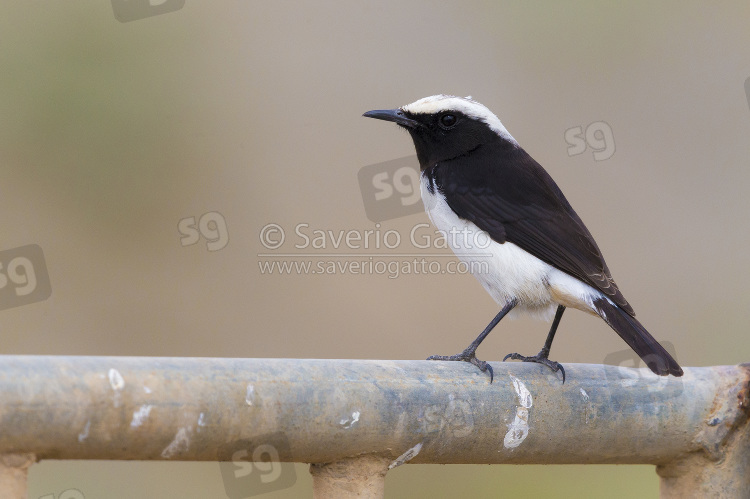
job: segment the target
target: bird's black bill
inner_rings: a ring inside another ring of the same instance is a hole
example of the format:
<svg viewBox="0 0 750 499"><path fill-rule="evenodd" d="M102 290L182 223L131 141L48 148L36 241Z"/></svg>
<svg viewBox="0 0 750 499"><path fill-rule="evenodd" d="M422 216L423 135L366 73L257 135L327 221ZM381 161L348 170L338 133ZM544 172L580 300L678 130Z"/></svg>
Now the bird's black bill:
<svg viewBox="0 0 750 499"><path fill-rule="evenodd" d="M407 117L401 109L391 109L389 110L372 110L363 114L363 116L397 123L397 124L409 129L413 129L419 126L419 122L416 121Z"/></svg>

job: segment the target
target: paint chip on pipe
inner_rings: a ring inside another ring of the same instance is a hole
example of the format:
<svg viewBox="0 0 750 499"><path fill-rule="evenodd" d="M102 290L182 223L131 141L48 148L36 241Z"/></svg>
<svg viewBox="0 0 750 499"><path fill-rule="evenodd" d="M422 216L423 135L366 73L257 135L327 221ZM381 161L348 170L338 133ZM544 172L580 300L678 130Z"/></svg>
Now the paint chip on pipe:
<svg viewBox="0 0 750 499"><path fill-rule="evenodd" d="M421 450L423 443L421 442L416 445L405 452L390 464L388 468L389 470L404 464L414 458Z"/></svg>
<svg viewBox="0 0 750 499"><path fill-rule="evenodd" d="M530 392L522 381L512 375L508 375L511 379L519 401L519 405L516 409L516 414L514 419L508 427L508 430L504 438L504 448L516 448L525 440L529 432L529 426L528 422L529 414L529 409L532 407L533 399Z"/></svg>

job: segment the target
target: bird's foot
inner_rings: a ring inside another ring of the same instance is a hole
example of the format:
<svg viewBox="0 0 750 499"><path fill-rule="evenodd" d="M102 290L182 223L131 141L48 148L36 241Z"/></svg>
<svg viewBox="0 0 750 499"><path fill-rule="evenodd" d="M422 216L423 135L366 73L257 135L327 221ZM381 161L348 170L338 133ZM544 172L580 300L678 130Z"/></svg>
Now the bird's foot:
<svg viewBox="0 0 750 499"><path fill-rule="evenodd" d="M544 356L542 351L540 353L534 356L523 356L517 353L512 353L507 355L503 358L503 362L510 358L513 360L520 360L524 362L532 362L542 364L550 368L555 372L561 372L563 385L565 381L565 371L562 365L557 362L549 360L545 354Z"/></svg>
<svg viewBox="0 0 750 499"><path fill-rule="evenodd" d="M494 373L492 367L488 362L477 359L475 354L475 350L467 349L457 355L446 356L432 355L425 360L452 361L463 361L468 362L476 366L483 372L489 372L490 378L490 382L491 384L494 378Z"/></svg>

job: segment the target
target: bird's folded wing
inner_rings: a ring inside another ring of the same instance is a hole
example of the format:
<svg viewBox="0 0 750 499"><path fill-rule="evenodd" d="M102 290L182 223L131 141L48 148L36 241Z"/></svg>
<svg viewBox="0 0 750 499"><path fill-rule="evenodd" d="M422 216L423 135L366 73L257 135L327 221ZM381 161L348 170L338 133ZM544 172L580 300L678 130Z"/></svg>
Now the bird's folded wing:
<svg viewBox="0 0 750 499"><path fill-rule="evenodd" d="M543 261L575 277L597 289L630 315L636 315L617 287L594 239L547 172L521 148L500 155L494 154L483 161L467 160L466 156L439 163L426 173L433 178L438 189L445 197L450 208L460 217L470 221L489 234L492 239L499 243L511 242Z"/></svg>

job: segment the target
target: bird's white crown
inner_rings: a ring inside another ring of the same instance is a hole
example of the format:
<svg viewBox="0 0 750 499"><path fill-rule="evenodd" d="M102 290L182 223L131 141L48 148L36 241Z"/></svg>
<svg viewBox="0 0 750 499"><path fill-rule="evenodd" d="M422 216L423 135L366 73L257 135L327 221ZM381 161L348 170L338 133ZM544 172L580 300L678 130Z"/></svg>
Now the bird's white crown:
<svg viewBox="0 0 750 499"><path fill-rule="evenodd" d="M452 95L439 94L420 99L401 108L405 112L413 114L435 114L448 111L455 111L460 112L469 117L483 122L496 133L505 139L513 143L517 144L517 142L507 130L497 116L493 113L484 105L468 97L460 97Z"/></svg>

